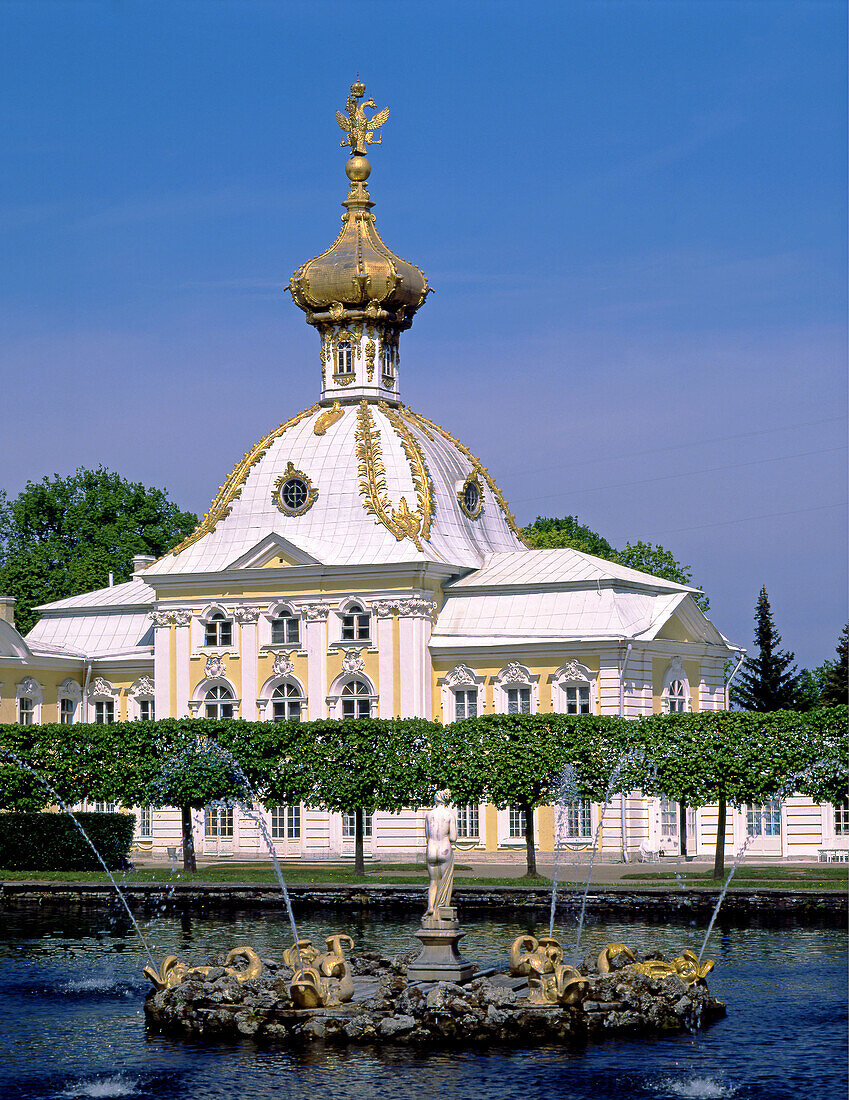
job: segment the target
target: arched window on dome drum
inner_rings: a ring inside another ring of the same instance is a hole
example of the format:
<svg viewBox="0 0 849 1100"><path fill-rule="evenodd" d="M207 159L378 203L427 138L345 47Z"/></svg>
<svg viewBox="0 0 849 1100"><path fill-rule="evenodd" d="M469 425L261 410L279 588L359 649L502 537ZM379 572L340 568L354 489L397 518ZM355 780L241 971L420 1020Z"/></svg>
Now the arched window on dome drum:
<svg viewBox="0 0 849 1100"><path fill-rule="evenodd" d="M394 379L394 360L391 348L383 347L381 351L381 367L383 376L388 379Z"/></svg>
<svg viewBox="0 0 849 1100"><path fill-rule="evenodd" d="M359 604L352 604L342 616L342 640L368 640L370 635L370 617Z"/></svg>
<svg viewBox="0 0 849 1100"><path fill-rule="evenodd" d="M205 697L205 717L213 719L222 718L233 718L234 712L233 696L231 690L225 686L214 686L207 691Z"/></svg>
<svg viewBox="0 0 849 1100"><path fill-rule="evenodd" d="M337 374L348 374L353 373L352 349L350 343L346 342L339 345L337 352Z"/></svg>
<svg viewBox="0 0 849 1100"><path fill-rule="evenodd" d="M667 713L686 712L689 708L689 699L686 684L681 680L676 679L669 683L664 696L664 708Z"/></svg>
<svg viewBox="0 0 849 1100"><path fill-rule="evenodd" d="M211 647L227 647L232 645L232 622L220 612L215 612L210 617L205 626L205 645Z"/></svg>
<svg viewBox="0 0 849 1100"><path fill-rule="evenodd" d="M289 615L282 615L274 618L271 624L271 638L272 644L287 644L300 642L299 631L299 617Z"/></svg>
<svg viewBox="0 0 849 1100"><path fill-rule="evenodd" d="M342 719L354 719L371 717L371 694L369 686L363 680L353 679L343 686L341 694L342 708Z"/></svg>
<svg viewBox="0 0 849 1100"><path fill-rule="evenodd" d="M302 708L304 700L296 686L292 684L282 684L275 689L272 695L272 718L273 722L294 721L301 721Z"/></svg>

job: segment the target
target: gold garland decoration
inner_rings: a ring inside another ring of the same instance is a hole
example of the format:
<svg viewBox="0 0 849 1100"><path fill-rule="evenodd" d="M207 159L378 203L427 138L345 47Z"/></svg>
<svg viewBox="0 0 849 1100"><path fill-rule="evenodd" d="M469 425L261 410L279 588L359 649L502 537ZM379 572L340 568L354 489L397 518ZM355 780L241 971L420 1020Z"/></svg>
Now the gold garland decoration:
<svg viewBox="0 0 849 1100"><path fill-rule="evenodd" d="M331 408L327 409L319 415L316 419L313 430L316 436L323 436L329 428L343 416L344 412L338 400L335 400Z"/></svg>
<svg viewBox="0 0 849 1100"><path fill-rule="evenodd" d="M234 501L240 498L242 487L251 469L264 455L273 441L280 437L283 433L317 411L321 406L317 403L281 424L260 441L237 462L233 470L214 498L208 511L193 532L169 552L175 556L195 543L205 535L214 531L218 523L229 515Z"/></svg>
<svg viewBox="0 0 849 1100"><path fill-rule="evenodd" d="M429 539L435 503L435 495L432 480L423 454L413 435L396 410L382 400L377 403L380 410L389 421L401 443L402 448L408 461L415 491L417 496L421 518L421 527L420 536L424 541Z"/></svg>
<svg viewBox="0 0 849 1100"><path fill-rule="evenodd" d="M436 423L428 418L402 405L402 414L412 423L421 430L426 432L425 425L442 436L456 447L468 460L472 464L474 471L482 477L488 486L504 515L507 524L509 528L523 545L527 545L521 534L515 519L505 500L492 477L476 456L471 453L469 449Z"/></svg>
<svg viewBox="0 0 849 1100"><path fill-rule="evenodd" d="M361 399L357 413L358 425L355 433L356 451L360 481L360 493L364 496L366 512L375 516L376 521L382 524L400 541L409 537L418 550L422 551L420 536L423 516L419 510L411 511L403 495L397 509L392 508L388 495L385 468L382 459L380 436L367 400Z"/></svg>

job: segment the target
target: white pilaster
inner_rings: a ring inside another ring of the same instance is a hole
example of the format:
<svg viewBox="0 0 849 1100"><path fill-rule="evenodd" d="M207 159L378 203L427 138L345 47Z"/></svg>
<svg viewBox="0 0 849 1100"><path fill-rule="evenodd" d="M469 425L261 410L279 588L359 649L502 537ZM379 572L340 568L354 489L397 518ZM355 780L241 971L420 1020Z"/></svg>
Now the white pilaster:
<svg viewBox="0 0 849 1100"><path fill-rule="evenodd" d="M235 611L235 617L240 625L240 651L242 684L241 691L242 700L241 715L248 720L255 721L258 717L257 711L258 675L257 671L258 653L258 636L257 621L260 613L256 608L242 608Z"/></svg>
<svg viewBox="0 0 849 1100"><path fill-rule="evenodd" d="M304 608L307 639L308 712L311 719L327 718L327 692L328 688L327 677L327 619L329 608L325 605L313 604Z"/></svg>
<svg viewBox="0 0 849 1100"><path fill-rule="evenodd" d="M175 717L187 716L189 712L188 702L190 694L190 640L191 612L180 610L172 614L175 625L176 701Z"/></svg>
<svg viewBox="0 0 849 1100"><path fill-rule="evenodd" d="M379 601L373 606L377 617L378 667L379 718L391 718L395 716L394 681L394 646L393 641L394 605L390 602Z"/></svg>
<svg viewBox="0 0 849 1100"><path fill-rule="evenodd" d="M154 625L154 673L155 713L157 718L171 717L170 700L170 663L171 617L167 612L155 611L150 614Z"/></svg>

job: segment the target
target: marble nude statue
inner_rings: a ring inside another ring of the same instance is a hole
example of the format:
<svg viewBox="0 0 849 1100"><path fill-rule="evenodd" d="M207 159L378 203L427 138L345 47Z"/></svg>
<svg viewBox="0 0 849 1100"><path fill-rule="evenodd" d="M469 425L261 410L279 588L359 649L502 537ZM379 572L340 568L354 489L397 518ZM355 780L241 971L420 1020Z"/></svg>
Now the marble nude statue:
<svg viewBox="0 0 849 1100"><path fill-rule="evenodd" d="M442 790L436 793L434 806L425 814L426 862L429 878L427 909L425 916L438 917L442 909L450 907L453 887L454 858L453 845L457 839L456 811L450 806L450 791Z"/></svg>

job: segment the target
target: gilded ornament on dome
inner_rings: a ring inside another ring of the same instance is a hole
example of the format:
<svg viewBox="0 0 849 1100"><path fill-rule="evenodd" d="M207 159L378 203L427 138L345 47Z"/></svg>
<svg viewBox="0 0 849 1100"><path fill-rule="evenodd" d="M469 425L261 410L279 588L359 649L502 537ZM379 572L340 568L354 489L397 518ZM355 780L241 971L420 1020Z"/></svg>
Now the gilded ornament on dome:
<svg viewBox="0 0 849 1100"><path fill-rule="evenodd" d="M308 476L302 471L295 468L293 463L290 459L283 474L276 479L272 495L272 501L281 512L290 516L300 516L311 508L318 496L318 489L314 487Z"/></svg>
<svg viewBox="0 0 849 1100"><path fill-rule="evenodd" d="M316 419L313 430L316 436L323 436L329 428L339 420L344 415L344 411L340 405L337 399L331 407L320 414Z"/></svg>
<svg viewBox="0 0 849 1100"><path fill-rule="evenodd" d="M169 552L175 556L199 540L205 535L214 531L218 523L229 515L234 501L240 498L242 487L251 469L264 455L274 441L302 420L316 412L321 406L317 403L283 423L267 435L239 460L226 482L221 486L208 511L196 528L189 536Z"/></svg>
<svg viewBox="0 0 849 1100"><path fill-rule="evenodd" d="M379 400L378 407L391 424L407 458L418 503L418 512L413 514L421 516L421 539L429 540L435 500L432 480L423 453L409 429L395 409L384 402Z"/></svg>
<svg viewBox="0 0 849 1100"><path fill-rule="evenodd" d="M369 339L366 344L365 349L365 355L367 375L367 381L370 382L373 380L375 361L376 346L373 339Z"/></svg>
<svg viewBox="0 0 849 1100"><path fill-rule="evenodd" d="M389 107L377 112L376 104L371 98L360 104L365 92L365 85L357 80L351 87L346 103L347 117L339 110L336 114L338 125L348 136L340 143L340 147L350 146L354 156L364 156L368 145L382 143L382 139L372 136L387 120L389 115ZM366 118L364 106L376 111L370 119Z"/></svg>

